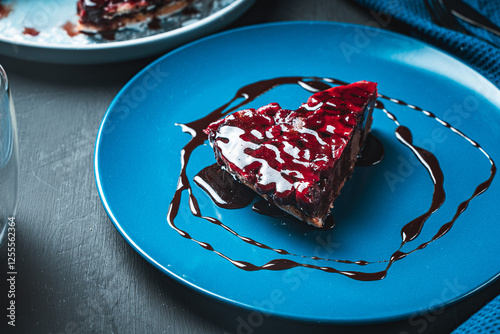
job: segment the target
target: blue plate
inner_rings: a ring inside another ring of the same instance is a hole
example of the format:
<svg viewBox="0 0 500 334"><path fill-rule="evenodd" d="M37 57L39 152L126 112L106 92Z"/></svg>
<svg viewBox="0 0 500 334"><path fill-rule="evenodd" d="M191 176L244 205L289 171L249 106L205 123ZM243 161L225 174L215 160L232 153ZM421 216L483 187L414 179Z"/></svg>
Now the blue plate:
<svg viewBox="0 0 500 334"><path fill-rule="evenodd" d="M133 248L161 271L207 295L256 312L301 320L331 323L365 323L408 318L424 312L436 311L477 291L499 276L500 186L497 176L486 191L473 199L448 233L421 249L394 263L383 280L360 281L339 274L301 267L279 271L267 270L247 271L179 233L167 221L167 214L176 189L181 168L181 151L191 137L178 125L197 120L229 101L239 88L257 81L286 76L312 76L336 78L349 82L366 80L378 82L379 93L428 110L481 145L482 151L435 119L413 108L382 99L387 109L412 130L414 143L432 152L439 161L445 177L446 202L428 220L419 236L404 246L403 251L411 251L432 238L444 224L452 219L460 203L468 199L480 183L489 178L491 166L488 156L500 162L500 93L492 84L458 60L423 43L397 34L361 26L320 22L290 22L249 27L211 36L178 49L157 60L132 79L115 98L102 121L95 149L95 171L99 193L112 222ZM187 175L203 215L216 218L235 232L276 249L283 249L302 256L284 255L244 242L224 228L192 215L184 191L175 225L203 244L207 243L228 258L261 266L274 259L284 258L303 263L349 271L376 272L384 269L401 242L401 229L407 222L429 209L433 188L429 175L413 154L395 138L395 125L380 108L374 111L373 133L383 142L386 152L385 160L373 167L358 167L344 188L333 210L337 226L332 230L320 231L288 218L272 218L254 213L250 207L234 210L220 209L191 180L198 171L215 162L212 150L207 143L195 149L187 166ZM296 109L310 94L295 84L272 89L246 106L251 108L277 101L285 108ZM310 258L315 256L332 260L369 261L365 266Z"/></svg>

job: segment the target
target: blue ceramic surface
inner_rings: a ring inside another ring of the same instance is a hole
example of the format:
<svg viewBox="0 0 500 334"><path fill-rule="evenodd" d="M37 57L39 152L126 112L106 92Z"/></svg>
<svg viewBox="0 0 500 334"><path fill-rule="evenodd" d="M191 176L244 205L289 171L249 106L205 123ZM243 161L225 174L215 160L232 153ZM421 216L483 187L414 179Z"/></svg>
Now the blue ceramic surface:
<svg viewBox="0 0 500 334"><path fill-rule="evenodd" d="M98 189L105 208L115 226L131 246L161 271L203 293L253 311L301 320L334 323L378 322L410 317L446 306L476 291L497 277L500 271L499 254L500 183L497 176L487 191L473 200L448 233L426 247L393 264L385 279L377 281L357 281L341 275L303 268L280 271L244 271L214 253L183 237L168 225L166 216L175 191L180 170L180 151L191 137L175 124L197 120L230 100L239 88L253 82L284 76L313 76L337 78L349 82L368 80L378 82L379 92L433 112L479 143L494 160L500 161L500 93L491 83L456 59L418 41L397 34L360 26L320 22L293 22L249 27L208 37L171 52L147 67L128 83L111 104L102 122L96 143L95 168ZM281 248L297 254L355 261L360 260L375 262L366 266L319 261L320 265L370 272L384 269L391 254L398 249L403 225L429 208L433 189L428 173L394 136L395 124L378 108L374 113L373 133L385 144L386 156L378 166L357 168L336 202L333 212L337 226L330 231L319 231L291 219L270 218L253 212L250 207L234 210L220 209L193 183L193 190L204 216L216 217L236 232L275 248ZM405 246L403 250L411 250L432 237L440 227L452 218L459 203L471 196L476 186L488 178L491 165L484 155L465 140L423 114L385 100L386 107L411 129L415 143L435 153L445 174L446 202L428 221L419 237ZM185 193L175 223L196 239L210 244L217 250L235 259L262 265L275 258L288 257L243 242L225 230L191 215ZM285 108L296 109L310 94L294 86L283 86L270 91L247 105L251 108L277 101ZM204 167L215 162L211 147L207 143L194 151L187 168L190 179ZM289 256L292 260L318 264L314 260Z"/></svg>

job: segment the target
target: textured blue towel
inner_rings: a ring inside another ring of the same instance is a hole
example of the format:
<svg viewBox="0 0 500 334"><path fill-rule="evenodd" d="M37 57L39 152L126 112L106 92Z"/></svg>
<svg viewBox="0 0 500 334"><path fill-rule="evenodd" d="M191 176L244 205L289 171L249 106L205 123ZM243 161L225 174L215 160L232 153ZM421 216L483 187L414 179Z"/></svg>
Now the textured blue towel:
<svg viewBox="0 0 500 334"><path fill-rule="evenodd" d="M407 26L410 34L414 37L436 46L456 56L487 78L500 88L500 49L495 47L479 38L464 34L438 25L433 22L423 0L354 0L360 4L376 12L377 17L385 17L384 21L389 22L393 19L397 20ZM485 334L500 333L500 295L455 330L452 334ZM476 9L496 24L500 26L500 0L463 0ZM500 45L500 38L484 30L476 28L464 22L459 22L466 30L491 42L496 45Z"/></svg>
<svg viewBox="0 0 500 334"><path fill-rule="evenodd" d="M500 49L476 37L464 34L438 25L433 22L423 0L416 1L412 0L354 0L360 4L378 13L388 15L387 17L398 21L406 25L412 36L434 45L454 55L487 78L500 88ZM489 18L495 24L500 25L500 1L494 0L463 0ZM475 34L492 42L496 45L500 45L500 38L484 30L476 28L464 22L458 22L465 28Z"/></svg>
<svg viewBox="0 0 500 334"><path fill-rule="evenodd" d="M487 334L500 333L500 295L475 314L463 324L456 329L452 334Z"/></svg>

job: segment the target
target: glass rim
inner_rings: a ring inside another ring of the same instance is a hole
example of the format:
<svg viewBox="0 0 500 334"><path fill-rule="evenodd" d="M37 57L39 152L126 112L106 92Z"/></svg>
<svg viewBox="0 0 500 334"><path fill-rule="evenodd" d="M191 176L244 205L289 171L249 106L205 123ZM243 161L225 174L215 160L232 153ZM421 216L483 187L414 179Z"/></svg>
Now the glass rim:
<svg viewBox="0 0 500 334"><path fill-rule="evenodd" d="M6 91L7 92L9 88L9 83L7 74L5 70L1 64L0 65L0 81L5 82L5 87L4 91Z"/></svg>

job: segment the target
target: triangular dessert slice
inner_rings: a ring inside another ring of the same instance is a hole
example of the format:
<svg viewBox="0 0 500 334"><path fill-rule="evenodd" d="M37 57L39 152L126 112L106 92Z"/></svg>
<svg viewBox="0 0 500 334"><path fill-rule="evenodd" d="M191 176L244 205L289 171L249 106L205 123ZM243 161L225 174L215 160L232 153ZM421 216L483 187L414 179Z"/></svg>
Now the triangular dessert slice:
<svg viewBox="0 0 500 334"><path fill-rule="evenodd" d="M295 111L282 109L276 102L257 109L249 109L238 111L209 125L205 131L214 150L217 162L238 179L276 206L304 221L317 227L323 227L335 200L349 175L353 171L357 156L364 143L372 122L372 112L377 96L377 83L362 81L348 85L334 87L314 94Z"/></svg>

